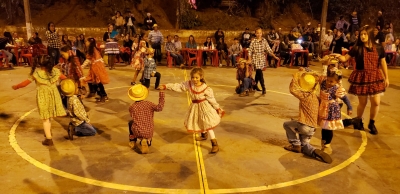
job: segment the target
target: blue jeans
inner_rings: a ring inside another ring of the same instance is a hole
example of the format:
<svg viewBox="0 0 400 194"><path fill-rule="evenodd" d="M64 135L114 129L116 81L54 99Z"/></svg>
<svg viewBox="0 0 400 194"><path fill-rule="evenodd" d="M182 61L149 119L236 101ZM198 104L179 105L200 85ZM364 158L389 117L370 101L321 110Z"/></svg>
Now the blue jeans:
<svg viewBox="0 0 400 194"><path fill-rule="evenodd" d="M295 120L291 120L293 121L288 121L284 122L283 126L286 131L286 134L289 142L293 145L301 145L302 149L302 153L306 155L311 157L315 157L313 153L315 149L310 143L311 138L315 132L315 128L302 124ZM299 134L299 138L297 137L297 133Z"/></svg>
<svg viewBox="0 0 400 194"><path fill-rule="evenodd" d="M77 136L94 136L96 133L96 129L91 125L85 122L83 122L83 123L77 126L75 126L75 131Z"/></svg>
<svg viewBox="0 0 400 194"><path fill-rule="evenodd" d="M176 63L176 64L180 65L183 64L183 56L179 54L175 53L170 53L171 57L173 57Z"/></svg>
<svg viewBox="0 0 400 194"><path fill-rule="evenodd" d="M236 58L237 54L233 54L229 56L230 59L232 63L232 66L236 66Z"/></svg>

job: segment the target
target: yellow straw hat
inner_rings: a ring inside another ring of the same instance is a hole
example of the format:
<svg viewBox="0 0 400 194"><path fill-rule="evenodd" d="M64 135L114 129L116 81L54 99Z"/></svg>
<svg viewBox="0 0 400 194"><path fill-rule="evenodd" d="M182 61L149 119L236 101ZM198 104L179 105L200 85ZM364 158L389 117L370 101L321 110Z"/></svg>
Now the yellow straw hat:
<svg viewBox="0 0 400 194"><path fill-rule="evenodd" d="M148 89L144 86L141 84L137 84L128 89L128 96L134 101L140 101L146 99L148 96Z"/></svg>
<svg viewBox="0 0 400 194"><path fill-rule="evenodd" d="M298 72L298 81L302 91L310 92L316 89L316 88L318 77L315 73L305 72Z"/></svg>
<svg viewBox="0 0 400 194"><path fill-rule="evenodd" d="M239 64L243 63L247 63L247 60L243 58L240 58L238 62L239 62Z"/></svg>
<svg viewBox="0 0 400 194"><path fill-rule="evenodd" d="M62 93L66 96L71 96L75 94L76 90L75 82L71 79L67 78L69 79L65 79L60 82L60 88Z"/></svg>
<svg viewBox="0 0 400 194"><path fill-rule="evenodd" d="M151 54L155 52L153 48L148 48L147 51L148 54Z"/></svg>

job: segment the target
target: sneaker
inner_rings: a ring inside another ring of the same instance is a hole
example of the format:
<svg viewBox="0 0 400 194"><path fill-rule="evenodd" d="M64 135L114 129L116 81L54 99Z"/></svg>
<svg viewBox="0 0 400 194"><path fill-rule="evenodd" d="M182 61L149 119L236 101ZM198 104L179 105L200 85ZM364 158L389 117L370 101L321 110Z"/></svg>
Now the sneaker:
<svg viewBox="0 0 400 194"><path fill-rule="evenodd" d="M332 158L326 153L318 149L315 149L315 151L313 153L315 157L316 158L321 160L326 163L331 164L332 162Z"/></svg>
<svg viewBox="0 0 400 194"><path fill-rule="evenodd" d="M301 146L299 145L293 145L291 144L286 146L285 145L284 149L290 151L297 153L301 153Z"/></svg>

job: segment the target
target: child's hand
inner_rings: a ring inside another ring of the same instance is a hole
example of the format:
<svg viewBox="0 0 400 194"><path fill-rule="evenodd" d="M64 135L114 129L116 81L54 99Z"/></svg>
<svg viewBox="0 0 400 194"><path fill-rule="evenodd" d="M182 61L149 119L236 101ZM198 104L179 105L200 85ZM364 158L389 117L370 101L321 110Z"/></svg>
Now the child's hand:
<svg viewBox="0 0 400 194"><path fill-rule="evenodd" d="M347 113L348 115L352 115L352 110L348 110Z"/></svg>
<svg viewBox="0 0 400 194"><path fill-rule="evenodd" d="M156 89L159 90L165 90L166 88L166 86L165 85L161 85Z"/></svg>
<svg viewBox="0 0 400 194"><path fill-rule="evenodd" d="M300 66L299 71L305 71L305 70L302 66L301 68Z"/></svg>
<svg viewBox="0 0 400 194"><path fill-rule="evenodd" d="M225 115L225 111L220 108L215 110L217 111L217 112L221 118Z"/></svg>
<svg viewBox="0 0 400 194"><path fill-rule="evenodd" d="M17 90L18 89L17 85L13 85L12 88L12 89Z"/></svg>

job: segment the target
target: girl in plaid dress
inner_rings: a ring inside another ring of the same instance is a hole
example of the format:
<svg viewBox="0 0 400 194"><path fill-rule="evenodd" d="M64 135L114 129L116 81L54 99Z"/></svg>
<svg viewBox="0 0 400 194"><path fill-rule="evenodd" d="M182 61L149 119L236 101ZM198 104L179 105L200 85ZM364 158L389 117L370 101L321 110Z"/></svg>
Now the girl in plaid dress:
<svg viewBox="0 0 400 194"><path fill-rule="evenodd" d="M133 58L131 62L131 65L135 70L134 76L132 80L131 85L135 85L137 83L135 83L138 76L142 71L143 73L144 63L144 59L146 56L147 51L146 42L143 40L142 40L134 53Z"/></svg>
<svg viewBox="0 0 400 194"><path fill-rule="evenodd" d="M201 133L201 136L195 138L198 141L206 140L210 133L211 142L212 146L211 153L215 153L219 151L219 149L215 135L213 130L220 122L221 118L224 114L224 111L222 110L214 97L213 90L206 85L204 78L204 71L200 68L195 68L190 72L191 80L180 83L170 83L165 85L161 85L158 89L168 89L173 91L182 92L188 91L191 98L192 102L187 113L186 114L184 124L188 132L197 133Z"/></svg>
<svg viewBox="0 0 400 194"><path fill-rule="evenodd" d="M374 39L373 28L368 26L360 28L360 34L356 44L348 54L344 56L337 55L340 61L345 62L352 57L354 57L356 61L356 70L353 71L349 78L350 85L349 92L351 94L358 95L359 104L357 108L357 117L353 119L354 129L364 130L362 119L362 117L369 97L371 103L370 114L370 119L368 127L371 134L377 134L378 132L375 126L375 118L378 113L381 95L389 85L389 80L384 50L382 46L375 43Z"/></svg>

